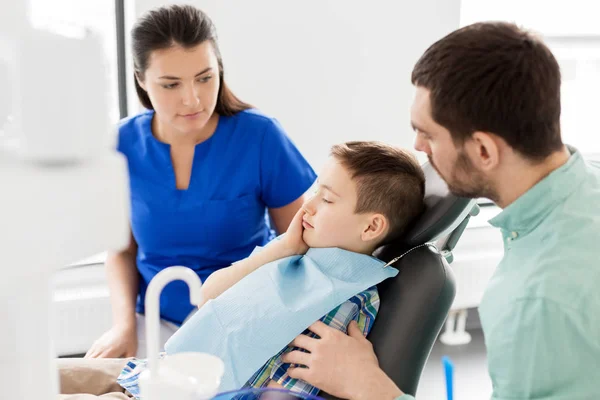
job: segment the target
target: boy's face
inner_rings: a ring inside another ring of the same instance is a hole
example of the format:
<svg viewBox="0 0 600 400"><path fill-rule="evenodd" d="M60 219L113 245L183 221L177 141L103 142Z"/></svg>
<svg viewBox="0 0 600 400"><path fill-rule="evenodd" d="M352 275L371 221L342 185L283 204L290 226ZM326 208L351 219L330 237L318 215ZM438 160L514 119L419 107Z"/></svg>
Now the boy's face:
<svg viewBox="0 0 600 400"><path fill-rule="evenodd" d="M315 193L303 206L305 213L303 219L303 239L308 246L313 248L336 247L351 251L363 253L369 253L373 251L374 243L386 232L373 231L374 218L381 220L382 215L373 213L355 214L357 202L357 187L350 174L342 164L331 156L323 168L317 181Z"/></svg>

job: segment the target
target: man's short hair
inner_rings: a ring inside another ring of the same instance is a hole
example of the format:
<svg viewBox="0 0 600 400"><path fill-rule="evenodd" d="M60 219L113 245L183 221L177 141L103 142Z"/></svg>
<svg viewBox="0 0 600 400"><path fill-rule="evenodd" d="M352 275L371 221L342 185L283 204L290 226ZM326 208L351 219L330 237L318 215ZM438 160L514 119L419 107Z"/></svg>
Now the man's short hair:
<svg viewBox="0 0 600 400"><path fill-rule="evenodd" d="M454 143L461 146L476 131L489 132L501 137L515 150L523 156L533 161L540 161L562 148L560 124L560 93L561 79L559 65L548 47L537 37L511 23L497 22L486 22L473 24L453 32L429 47L416 64L412 73L412 84L430 90L432 120L450 130Z"/></svg>
<svg viewBox="0 0 600 400"><path fill-rule="evenodd" d="M331 155L343 165L349 172L357 188L357 198L356 213L374 212L383 214L387 219L390 225L388 234L381 243L387 243L401 235L412 221L421 213L424 208L425 179L423 170L413 155L406 151L380 142L370 141L354 141L332 146Z"/></svg>

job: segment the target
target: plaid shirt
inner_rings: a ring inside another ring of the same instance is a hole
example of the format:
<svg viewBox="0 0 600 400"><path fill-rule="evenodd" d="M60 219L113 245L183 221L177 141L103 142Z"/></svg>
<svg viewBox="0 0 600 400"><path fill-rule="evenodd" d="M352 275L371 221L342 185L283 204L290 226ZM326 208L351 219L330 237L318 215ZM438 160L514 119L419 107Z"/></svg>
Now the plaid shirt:
<svg viewBox="0 0 600 400"><path fill-rule="evenodd" d="M371 329L380 305L380 300L376 287L374 287L362 292L343 303L321 318L322 322L331 327L339 330L345 333L350 322L353 320L357 321L359 327L365 336L366 336ZM256 388L265 387L271 380L275 381L290 391L312 395L318 395L319 389L303 381L289 377L287 373L290 364L283 363L281 357L286 353L296 350L302 350L297 348L286 347L274 356L260 369L250 379L244 387L252 387ZM314 338L319 336L305 329L304 334Z"/></svg>
<svg viewBox="0 0 600 400"><path fill-rule="evenodd" d="M321 318L322 322L333 328L346 332L347 327L352 320L356 320L365 337L371 329L379 308L380 300L376 287L372 287L351 298ZM298 349L286 347L266 362L250 379L244 386L258 388L266 386L270 380L274 380L289 390L305 394L316 395L320 390L305 382L289 377L286 370L291 366L282 362L281 358L283 354ZM132 359L126 365L116 381L133 396L139 399L139 375L146 369L147 361L143 359ZM303 333L312 337L318 337L313 333L307 330ZM161 353L160 358L164 357L166 353Z"/></svg>

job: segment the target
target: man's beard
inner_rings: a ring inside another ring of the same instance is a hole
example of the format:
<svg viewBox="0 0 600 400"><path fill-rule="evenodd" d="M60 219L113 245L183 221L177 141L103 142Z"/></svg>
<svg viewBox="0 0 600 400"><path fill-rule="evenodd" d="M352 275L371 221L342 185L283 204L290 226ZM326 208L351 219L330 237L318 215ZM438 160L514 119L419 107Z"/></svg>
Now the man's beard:
<svg viewBox="0 0 600 400"><path fill-rule="evenodd" d="M440 171L433 161L430 155L428 156L429 162L446 183L450 192L456 196L468 198L478 198L482 197L487 198L495 202L497 200L497 196L495 192L482 174L474 168L467 156L459 150L457 158L448 177Z"/></svg>

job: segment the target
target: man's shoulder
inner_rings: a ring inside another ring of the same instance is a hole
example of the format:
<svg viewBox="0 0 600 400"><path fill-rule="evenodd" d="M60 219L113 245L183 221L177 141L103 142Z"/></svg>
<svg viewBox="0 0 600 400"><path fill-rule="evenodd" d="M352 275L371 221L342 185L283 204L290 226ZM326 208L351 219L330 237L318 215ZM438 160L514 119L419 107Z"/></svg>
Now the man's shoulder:
<svg viewBox="0 0 600 400"><path fill-rule="evenodd" d="M590 285L583 287L577 293L575 285L560 285L556 280L548 284L541 290L531 290L528 294L506 301L495 317L496 323L507 324L516 330L541 329L545 330L560 329L565 323L581 331L586 331L591 334L600 328L600 322L589 319L589 315L597 315L600 311L600 294Z"/></svg>
<svg viewBox="0 0 600 400"><path fill-rule="evenodd" d="M542 251L545 260L566 260L570 263L575 262L592 262L596 264L597 256L595 248L600 241L600 175L596 183L592 177L571 193L558 205L552 210L541 225L537 228Z"/></svg>
<svg viewBox="0 0 600 400"><path fill-rule="evenodd" d="M584 318L592 309L594 313L600 312L600 292L596 287L600 277L600 266L594 245L582 245L577 241L578 235L561 234L554 232L552 236L543 238L546 243L542 246L540 241L537 249L532 249L521 259L518 265L500 264L498 273L489 284L480 309L486 319L498 320L504 317L510 319L514 315L526 310L528 305L556 309L558 313L568 314L573 317ZM556 225L555 230L561 230Z"/></svg>
<svg viewBox="0 0 600 400"><path fill-rule="evenodd" d="M523 292L521 297L516 297L515 301L533 301L553 303L578 314L583 313L591 308L600 313L600 293L596 286L600 278L600 263L596 255L589 246L569 245L568 242L554 248L550 248L531 261L537 264L524 278ZM564 240L569 240L567 235Z"/></svg>
<svg viewBox="0 0 600 400"><path fill-rule="evenodd" d="M581 176L581 184L567 196L560 211L568 213L570 217L574 217L582 219L589 219L590 216L600 218L600 162L585 161L585 165L580 172ZM598 230L600 233L600 226Z"/></svg>

